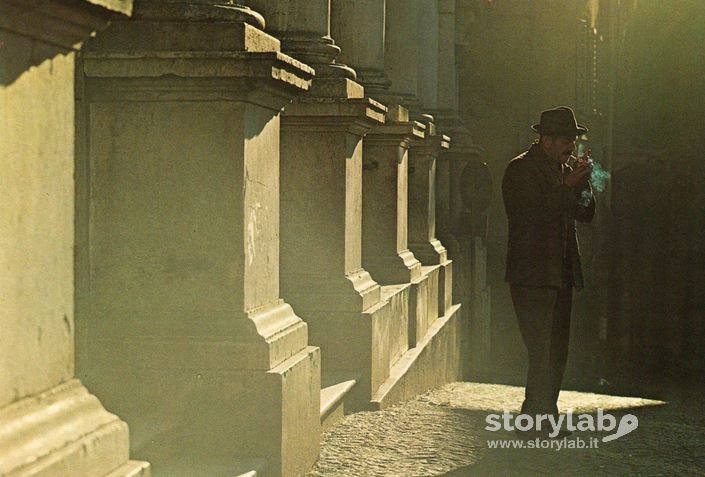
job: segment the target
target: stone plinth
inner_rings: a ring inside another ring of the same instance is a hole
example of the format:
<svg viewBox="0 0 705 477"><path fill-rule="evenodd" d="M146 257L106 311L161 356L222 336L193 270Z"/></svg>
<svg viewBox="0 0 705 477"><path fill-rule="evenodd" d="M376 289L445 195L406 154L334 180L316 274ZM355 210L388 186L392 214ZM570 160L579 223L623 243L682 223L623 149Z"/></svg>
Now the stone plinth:
<svg viewBox="0 0 705 477"><path fill-rule="evenodd" d="M268 475L302 475L318 455L320 380L319 350L308 345L307 326L279 296L279 160L280 110L293 96L309 88L314 70L279 51L279 41L258 29L262 17L249 9L230 6L145 1L137 4L132 22L115 22L108 35L95 40L84 54L81 120L83 130L77 227L82 241L77 263L82 341L78 349L79 371L115 409L123 410L136 437L132 447L137 455L150 456L156 467L165 468L176 457L207 465L215 460L224 462L223 475L231 475L239 458L262 458ZM211 475L202 468L197 475Z"/></svg>
<svg viewBox="0 0 705 477"><path fill-rule="evenodd" d="M415 347L426 331L430 320L438 316L436 301L428 298L437 285L436 274L429 275L408 247L408 152L411 141L424 139L426 125L415 121L409 121L407 110L398 106L390 108L385 124L374 127L364 139L363 188L363 264L382 285L410 284L408 311L408 347Z"/></svg>
<svg viewBox="0 0 705 477"><path fill-rule="evenodd" d="M302 99L288 106L282 118L282 227L281 231L282 267L282 294L297 310L309 325L311 332L311 343L321 347L324 374L344 375L359 382L353 390L357 402L352 406L361 407L371 399L372 376L384 373L385 362L374 358L372 351L376 332L389 318L389 301L383 299L381 287L362 266L362 136L375 125L383 123L386 110L382 105L362 96L358 84L342 80L319 84L319 95L324 89L331 92L331 96Z"/></svg>
<svg viewBox="0 0 705 477"><path fill-rule="evenodd" d="M447 257L447 250L436 237L436 160L441 151L449 149L449 138L437 132L434 123L429 121L427 125L427 135L423 140L415 141L411 144L410 155L409 194L409 248L424 265L439 265L441 269L439 276L439 283L438 312L441 317L452 304L452 263Z"/></svg>
<svg viewBox="0 0 705 477"><path fill-rule="evenodd" d="M425 125L415 121L409 121L407 111L396 106L395 111L401 111L402 116L390 114L385 124L377 126L370 131L364 139L363 186L363 264L372 273L376 280L383 284L408 283L419 279L421 264L408 249L408 182L409 146L411 141L424 139Z"/></svg>
<svg viewBox="0 0 705 477"><path fill-rule="evenodd" d="M92 477L107 476L149 476L148 463L129 461L129 439L127 424L106 409L74 376L74 138L74 88L75 50L97 30L103 30L116 12L129 13L132 1L60 1L28 2L2 0L0 6L0 100L4 125L0 130L0 199L3 205L0 211L0 290L0 440L0 475L9 477L52 476Z"/></svg>

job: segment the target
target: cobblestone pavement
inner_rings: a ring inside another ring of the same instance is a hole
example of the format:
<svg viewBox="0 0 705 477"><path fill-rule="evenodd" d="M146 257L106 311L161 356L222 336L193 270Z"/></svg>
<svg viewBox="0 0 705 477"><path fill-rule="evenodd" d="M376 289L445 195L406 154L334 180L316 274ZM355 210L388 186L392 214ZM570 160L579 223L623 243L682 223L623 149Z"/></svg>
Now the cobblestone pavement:
<svg viewBox="0 0 705 477"><path fill-rule="evenodd" d="M502 430L492 432L485 429L488 413L500 414L505 410L518 414L518 407L523 397L523 387L473 383L453 383L384 411L350 414L323 435L321 458L308 477L410 477L523 476L705 476L705 410L702 405L702 390L677 393L665 401L568 391L562 391L559 403L561 411L572 409L576 422L582 418L577 414L588 413L596 419L598 407L619 419L629 413L638 418L638 429L608 443L601 439L615 432L578 430L567 438L539 441L539 445L550 445L554 448L528 448L527 440L518 439L514 432ZM490 440L512 440L526 448L490 448ZM570 448L592 443L594 448ZM559 441L564 448L557 450Z"/></svg>

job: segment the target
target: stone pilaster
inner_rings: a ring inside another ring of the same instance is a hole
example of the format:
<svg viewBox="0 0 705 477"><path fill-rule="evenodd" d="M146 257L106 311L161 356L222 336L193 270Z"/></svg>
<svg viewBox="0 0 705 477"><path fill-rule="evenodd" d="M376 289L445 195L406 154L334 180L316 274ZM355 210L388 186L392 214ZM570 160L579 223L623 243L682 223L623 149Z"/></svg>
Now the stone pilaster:
<svg viewBox="0 0 705 477"><path fill-rule="evenodd" d="M407 110L399 106L390 108L385 124L376 126L364 139L363 205L363 264L381 284L390 286L409 285L408 311L394 320L404 321L407 326L400 325L398 333L402 334L404 351L414 347L423 336L419 336L419 322L427 324L429 311L428 296L432 287L427 273L422 273L422 265L408 248L408 182L409 146L412 140L419 140L424 137L426 127L422 123L409 120Z"/></svg>
<svg viewBox="0 0 705 477"><path fill-rule="evenodd" d="M387 108L365 96L362 85L354 81L355 71L335 61L340 49L330 36L330 0L291 0L272 2L258 0L252 3L258 6L270 21L270 30L282 38L283 49L294 57L304 59L315 68L316 74L310 94L287 107L282 122L282 292L310 326L312 342L322 348L323 379L327 382L356 380L350 402L345 406L366 407L376 390L389 376L392 347L387 345L391 339L392 300L379 285L362 265L361 237L362 221L362 137L376 124L383 122Z"/></svg>
<svg viewBox="0 0 705 477"><path fill-rule="evenodd" d="M453 141L449 150L443 152L438 156L437 165L439 198L437 202L437 231L439 239L447 246L449 258L454 262L453 289L454 299L462 304L468 326L467 335L468 358L466 372L473 373L467 377L477 379L482 368L486 364L490 343L489 326L489 290L487 286L486 247L487 218L486 213L492 193L492 186L488 168L480 161L481 149L472 143L472 138L462 123L451 118L441 118L443 125L458 141Z"/></svg>
<svg viewBox="0 0 705 477"><path fill-rule="evenodd" d="M331 0L331 32L342 49L339 59L354 68L357 73L357 81L364 85L366 94L374 98L387 93L391 83L385 72L385 0L361 0L357 1L341 0Z"/></svg>
<svg viewBox="0 0 705 477"><path fill-rule="evenodd" d="M361 407L370 401L373 392L389 373L389 359L379 359L387 351L380 340L374 338L382 323L389 320L389 302L383 299L381 287L362 266L362 137L372 126L383 122L386 109L382 105L359 95L358 97L318 98L297 101L286 108L282 121L282 294L297 310L310 326L311 342L321 347L323 374L356 380L353 406Z"/></svg>
<svg viewBox="0 0 705 477"><path fill-rule="evenodd" d="M102 403L74 376L74 278L73 268L74 230L74 75L76 50L95 32L106 28L111 18L130 14L132 1L56 1L30 2L2 0L0 6L0 101L4 126L0 130L0 196L3 206L0 212L0 247L2 251L0 279L0 341L0 475L11 477L50 476L103 477L149 476L149 463L130 461L128 424L104 408Z"/></svg>
<svg viewBox="0 0 705 477"><path fill-rule="evenodd" d="M138 455L150 456L165 475L230 475L242 473L244 460L274 476L302 475L317 458L320 426L320 359L318 349L308 345L308 327L279 295L279 169L280 111L292 98L310 87L313 69L281 53L279 40L263 32L263 17L249 8L200 2L144 1L137 3L132 21L115 23L108 34L93 41L83 57L82 126L84 130L78 226L85 251L78 259L83 342L79 349L79 370L117 410L122 408L134 432L133 448Z"/></svg>

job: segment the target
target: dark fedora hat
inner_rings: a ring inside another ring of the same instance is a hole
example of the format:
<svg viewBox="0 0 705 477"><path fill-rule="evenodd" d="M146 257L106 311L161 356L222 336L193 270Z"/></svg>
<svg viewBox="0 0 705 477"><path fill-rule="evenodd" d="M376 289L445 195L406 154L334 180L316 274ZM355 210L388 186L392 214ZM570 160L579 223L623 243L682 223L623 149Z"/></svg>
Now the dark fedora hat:
<svg viewBox="0 0 705 477"><path fill-rule="evenodd" d="M573 110L568 107L562 106L547 110L541 112L540 123L531 126L532 130L543 135L566 136L577 136L585 133L589 130L584 126L577 123Z"/></svg>

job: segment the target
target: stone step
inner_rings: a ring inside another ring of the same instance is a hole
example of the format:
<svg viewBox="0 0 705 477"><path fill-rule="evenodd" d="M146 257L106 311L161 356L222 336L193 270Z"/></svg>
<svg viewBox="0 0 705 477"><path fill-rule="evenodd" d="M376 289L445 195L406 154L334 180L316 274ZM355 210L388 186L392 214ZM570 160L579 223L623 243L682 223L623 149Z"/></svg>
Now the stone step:
<svg viewBox="0 0 705 477"><path fill-rule="evenodd" d="M322 433L341 419L345 413L345 398L356 383L356 380L351 379L334 382L333 384L325 385L327 380L323 379L324 385L321 389L321 403L320 407L321 427Z"/></svg>
<svg viewBox="0 0 705 477"><path fill-rule="evenodd" d="M190 455L186 454L176 456L166 463L152 465L151 474L136 474L136 477L192 477L197 476L220 477L257 477L266 471L266 464L264 459L254 458L238 457L211 456L200 454Z"/></svg>
<svg viewBox="0 0 705 477"><path fill-rule="evenodd" d="M150 467L149 463L145 462L133 461L129 461L124 465L107 475L106 477L151 477Z"/></svg>

